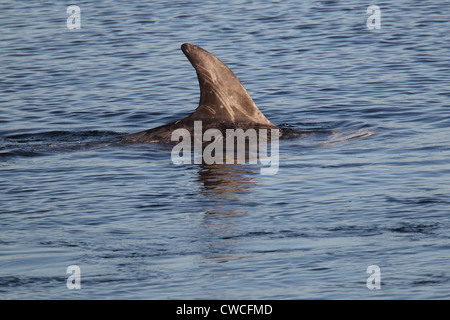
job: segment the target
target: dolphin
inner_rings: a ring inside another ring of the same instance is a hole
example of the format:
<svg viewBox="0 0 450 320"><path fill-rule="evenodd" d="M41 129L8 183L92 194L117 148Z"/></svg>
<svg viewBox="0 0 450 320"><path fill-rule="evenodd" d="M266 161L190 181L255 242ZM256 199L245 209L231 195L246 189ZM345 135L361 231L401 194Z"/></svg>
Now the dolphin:
<svg viewBox="0 0 450 320"><path fill-rule="evenodd" d="M122 137L122 142L133 143L160 142L171 142L172 131L179 129L185 129L192 133L194 128L194 122L201 121L203 131L213 128L224 132L228 129L241 129L245 130L251 128L259 131L259 129L278 129L273 123L268 120L257 107L248 93L237 77L225 64L212 54L205 50L193 44L186 43L181 46L181 49L195 69L197 74L200 88L200 99L199 104L195 112L184 118L171 123L137 133L126 135ZM282 131L278 130L279 137Z"/></svg>

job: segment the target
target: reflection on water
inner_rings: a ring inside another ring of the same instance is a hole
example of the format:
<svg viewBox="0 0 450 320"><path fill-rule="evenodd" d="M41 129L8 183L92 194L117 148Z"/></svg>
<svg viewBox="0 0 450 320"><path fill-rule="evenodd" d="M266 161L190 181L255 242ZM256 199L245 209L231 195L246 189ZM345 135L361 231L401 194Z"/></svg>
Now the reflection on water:
<svg viewBox="0 0 450 320"><path fill-rule="evenodd" d="M246 217L249 213L247 203L249 202L252 189L256 184L255 180L256 174L248 165L232 164L215 164L211 165L203 164L199 167L197 181L200 185L200 193L207 198L207 209L201 220L195 235L198 240L198 249L201 253L201 259L197 262L201 267L212 268L221 268L220 265L228 262L247 258L249 255L235 254L237 242L233 239L235 235L240 233L240 221Z"/></svg>
<svg viewBox="0 0 450 320"><path fill-rule="evenodd" d="M241 193L247 191L254 183L252 174L254 173L247 166L236 164L211 164L213 165L202 164L198 174L198 181L203 185L202 192L209 197L213 197L216 199L237 199Z"/></svg>
<svg viewBox="0 0 450 320"><path fill-rule="evenodd" d="M248 165L232 164L213 164L211 165L203 164L199 166L197 182L200 184L200 193L208 199L208 204L206 212L208 214L237 215L241 215L247 212L244 205L247 201L252 188L255 184L255 174Z"/></svg>

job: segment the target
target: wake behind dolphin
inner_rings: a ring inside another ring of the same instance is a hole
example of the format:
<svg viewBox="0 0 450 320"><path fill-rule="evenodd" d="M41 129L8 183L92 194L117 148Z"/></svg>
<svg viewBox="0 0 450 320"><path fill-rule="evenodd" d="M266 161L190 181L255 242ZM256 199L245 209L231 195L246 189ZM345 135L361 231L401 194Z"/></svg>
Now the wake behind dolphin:
<svg viewBox="0 0 450 320"><path fill-rule="evenodd" d="M278 129L275 125L266 118L257 107L237 77L225 64L212 54L205 50L197 46L187 43L181 45L181 49L195 69L197 74L200 88L200 100L199 105L195 112L183 119L168 124L144 131L122 137L123 142L170 142L173 132L178 129L185 129L192 133L194 132L194 124L200 121L202 125L201 131L205 131L212 128L219 130L224 133L228 129L252 129L256 130L265 129Z"/></svg>

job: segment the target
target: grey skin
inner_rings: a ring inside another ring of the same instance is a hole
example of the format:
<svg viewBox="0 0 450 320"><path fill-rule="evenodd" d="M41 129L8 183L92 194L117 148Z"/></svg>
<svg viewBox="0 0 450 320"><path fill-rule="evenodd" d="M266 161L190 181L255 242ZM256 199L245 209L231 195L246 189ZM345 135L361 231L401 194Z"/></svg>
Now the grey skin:
<svg viewBox="0 0 450 320"><path fill-rule="evenodd" d="M266 118L257 107L235 74L221 61L212 54L201 48L191 44L186 43L181 46L181 49L196 70L200 88L200 100L199 105L195 112L183 119L161 126L141 132L124 136L121 141L131 143L160 142L171 142L172 131L181 128L187 129L192 134L194 127L194 121L202 121L202 126L203 132L210 128L219 129L222 133L227 129L241 129L246 130L250 128L255 129L258 133L260 129L277 129L277 127Z"/></svg>

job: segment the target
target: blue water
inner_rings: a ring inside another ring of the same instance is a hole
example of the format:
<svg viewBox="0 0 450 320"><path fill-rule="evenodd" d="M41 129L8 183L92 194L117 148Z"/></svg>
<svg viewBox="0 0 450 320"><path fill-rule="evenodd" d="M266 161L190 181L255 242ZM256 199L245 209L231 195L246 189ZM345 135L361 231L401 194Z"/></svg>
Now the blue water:
<svg viewBox="0 0 450 320"><path fill-rule="evenodd" d="M450 299L450 1L407 1L364 3L357 1L148 1L74 1L81 8L81 29L67 29L67 3L36 1L0 1L0 299ZM260 109L274 123L306 132L298 137L280 141L280 167L275 175L261 175L258 165L173 165L169 147L156 144L113 145L107 142L122 134L137 132L173 121L194 111L200 95L195 71L178 48L185 42L196 44L215 54L236 73ZM381 29L369 30L366 24L369 3L381 8ZM81 269L81 289L67 289L67 269L72 264ZM368 290L369 265L380 266L380 289Z"/></svg>

